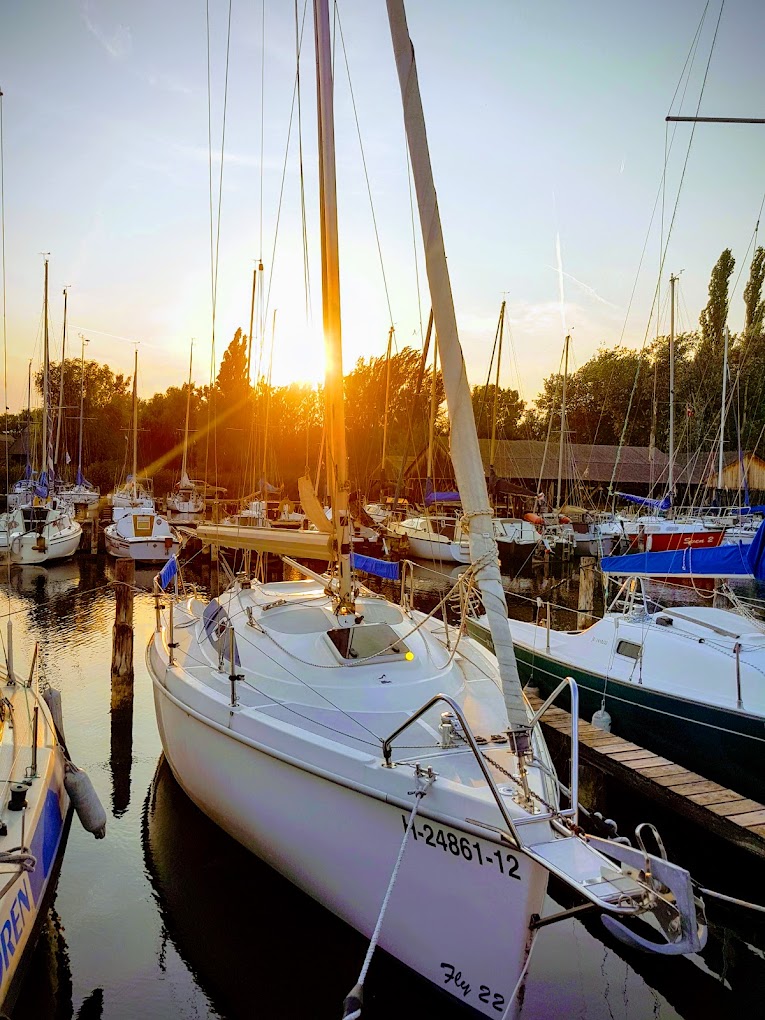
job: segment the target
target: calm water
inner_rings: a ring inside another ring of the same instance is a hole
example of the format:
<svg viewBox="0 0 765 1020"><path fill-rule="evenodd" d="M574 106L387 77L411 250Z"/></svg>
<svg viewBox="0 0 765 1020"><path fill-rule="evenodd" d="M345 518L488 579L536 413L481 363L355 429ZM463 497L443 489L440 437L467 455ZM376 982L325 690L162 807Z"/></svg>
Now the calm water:
<svg viewBox="0 0 765 1020"><path fill-rule="evenodd" d="M186 798L163 763L144 651L153 623L153 602L147 593L136 596L135 693L133 712L116 719L110 712L110 647L114 608L108 561L86 557L59 566L6 568L1 588L2 614L13 614L16 670L28 668L35 640L40 644L41 675L62 690L66 736L74 760L89 771L110 817L106 841L97 841L73 822L55 900L14 1016L17 1020L127 1018L328 1018L337 1019L363 959L367 942L294 888L213 826ZM712 937L701 958L665 959L630 952L609 938L597 919L568 920L541 930L536 940L521 1015L526 1020L561 1017L613 1020L620 1018L760 1015L765 979L765 925L711 905ZM365 1018L464 1017L465 1012L378 951L366 983ZM541 575L506 583L519 598L510 598L513 613L531 616L534 598L543 588L558 603L576 605L576 581ZM697 835L694 842L673 837L672 851L702 870L707 885L725 887L715 870L731 862L707 860ZM745 859L734 862L737 878L753 899L765 899L762 871ZM450 584L423 569L416 580L422 606L432 606ZM636 806L625 803L619 827L627 832ZM138 570L137 583L149 589L153 570ZM551 897L548 912L560 909Z"/></svg>

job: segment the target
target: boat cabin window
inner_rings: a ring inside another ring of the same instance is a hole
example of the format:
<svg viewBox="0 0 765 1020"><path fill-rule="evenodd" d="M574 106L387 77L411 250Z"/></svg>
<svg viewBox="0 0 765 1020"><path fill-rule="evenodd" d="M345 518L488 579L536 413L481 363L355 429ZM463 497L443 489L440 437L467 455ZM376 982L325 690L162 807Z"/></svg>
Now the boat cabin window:
<svg viewBox="0 0 765 1020"><path fill-rule="evenodd" d="M25 526L25 530L33 530L34 528L47 522L48 511L48 507L44 506L33 506L23 508L22 513Z"/></svg>
<svg viewBox="0 0 765 1020"><path fill-rule="evenodd" d="M151 537L153 532L153 516L150 514L133 514L134 533L135 537Z"/></svg>
<svg viewBox="0 0 765 1020"><path fill-rule="evenodd" d="M617 644L616 653L636 660L640 658L641 649L641 645L637 643L625 640L620 640Z"/></svg>
<svg viewBox="0 0 765 1020"><path fill-rule="evenodd" d="M373 658L378 661L399 660L411 655L405 643L389 625L384 623L376 623L328 630L327 636L334 650L344 662L351 662Z"/></svg>

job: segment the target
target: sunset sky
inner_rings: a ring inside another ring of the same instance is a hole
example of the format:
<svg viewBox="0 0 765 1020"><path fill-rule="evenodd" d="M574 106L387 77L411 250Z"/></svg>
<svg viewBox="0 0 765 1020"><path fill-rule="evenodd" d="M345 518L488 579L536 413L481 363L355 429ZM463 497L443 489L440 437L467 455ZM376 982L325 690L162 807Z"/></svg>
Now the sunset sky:
<svg viewBox="0 0 765 1020"><path fill-rule="evenodd" d="M417 58L457 314L471 383L484 382L501 299L506 298L514 352L502 380L533 400L545 376L557 370L565 331L572 331L574 369L605 343L638 346L657 329L650 313L659 270L662 222L666 239L691 136L690 124L675 129L662 204L661 184L669 135L664 121L706 8L693 63L670 112L695 114L720 12L720 0L644 0L640 3L557 0L408 0L407 11ZM194 381L205 384L211 373L211 282L206 5L201 0L8 0L0 8L0 84L3 106L8 388L11 411L25 403L27 364L40 359L43 252L50 252L53 357L59 359L63 285L70 285L70 356L79 357L81 333L89 338L88 356L129 375L135 341L139 341L141 395L185 381L190 339L196 337ZM307 10L301 66L301 116L313 325L305 308L296 112L293 120L278 233L276 225L295 75L295 31L293 2L263 0L233 0L218 269L215 362L219 361L237 326L248 328L252 266L261 255L271 287L266 316L268 340L276 310L273 382L320 378L324 358L315 325L320 319L312 6ZM338 4L391 304L388 309L342 49L336 41L336 122L346 371L360 355L383 354L392 315L398 346L419 345L429 306L419 244L421 312L418 303L403 121L384 0L341 0ZM723 248L731 247L743 274L733 298L729 325L741 328L747 252L765 193L765 125L700 125L695 129L661 283L664 323L668 273L681 271L679 328L694 328L705 301L710 271ZM765 4L758 0L730 0L724 5L699 112L707 116L765 117ZM228 1L209 0L214 206L217 213ZM565 300L561 305L556 246L559 236Z"/></svg>

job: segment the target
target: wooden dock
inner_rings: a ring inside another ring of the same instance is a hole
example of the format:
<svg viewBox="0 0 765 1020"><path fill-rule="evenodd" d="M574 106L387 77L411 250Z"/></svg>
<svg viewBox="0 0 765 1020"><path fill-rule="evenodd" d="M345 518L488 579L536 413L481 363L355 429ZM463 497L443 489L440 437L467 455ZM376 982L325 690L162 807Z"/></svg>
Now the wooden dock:
<svg viewBox="0 0 765 1020"><path fill-rule="evenodd" d="M703 827L705 831L765 858L765 805L747 798L644 748L579 719L579 761L667 809L684 821ZM551 706L541 720L552 752L570 743L571 719L569 712ZM541 707L542 699L525 691L534 711ZM598 804L584 805L595 810Z"/></svg>

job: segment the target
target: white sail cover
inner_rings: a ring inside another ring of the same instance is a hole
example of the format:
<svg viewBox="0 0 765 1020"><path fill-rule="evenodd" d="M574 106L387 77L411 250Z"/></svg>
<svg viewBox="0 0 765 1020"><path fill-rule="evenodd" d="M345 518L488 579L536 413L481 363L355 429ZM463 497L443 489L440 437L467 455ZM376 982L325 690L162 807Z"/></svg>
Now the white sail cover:
<svg viewBox="0 0 765 1020"><path fill-rule="evenodd" d="M386 0L403 104L405 126L416 189L429 285L451 428L451 454L468 528L471 559L477 570L477 576L498 662L510 727L516 731L526 731L528 720L507 620L507 609L498 563L498 555L476 430L471 396L459 339L435 188L433 179L413 47L409 36L403 0Z"/></svg>

